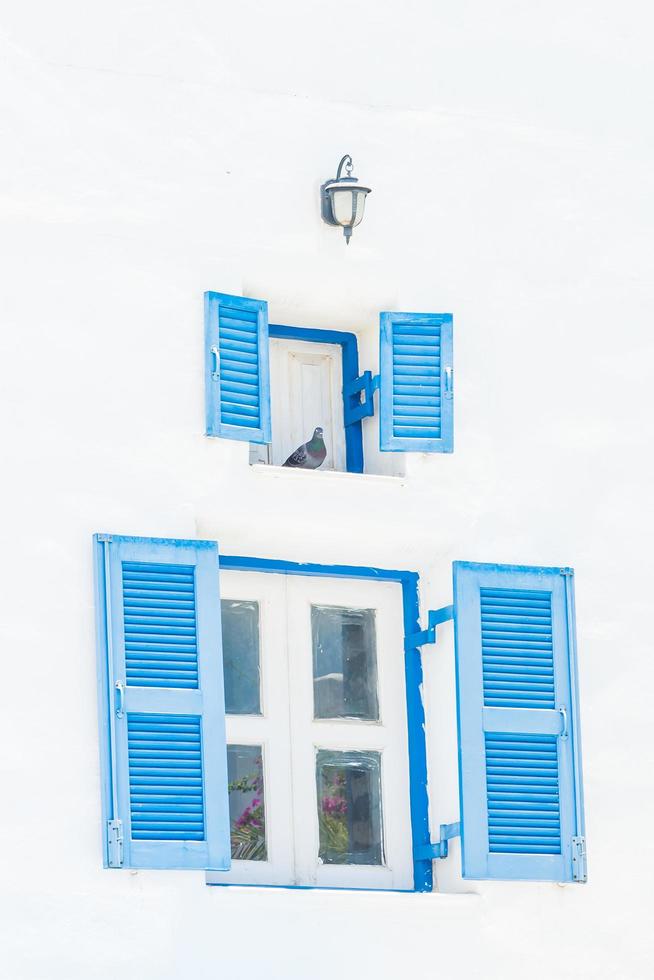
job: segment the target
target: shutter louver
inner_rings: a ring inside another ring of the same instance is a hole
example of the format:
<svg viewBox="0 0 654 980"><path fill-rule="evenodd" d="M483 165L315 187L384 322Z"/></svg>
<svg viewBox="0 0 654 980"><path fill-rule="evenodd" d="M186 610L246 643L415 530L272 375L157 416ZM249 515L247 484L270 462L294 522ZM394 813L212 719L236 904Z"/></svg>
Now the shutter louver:
<svg viewBox="0 0 654 980"><path fill-rule="evenodd" d="M124 604L126 674L126 681L129 686L180 687L198 688L195 585L193 567L125 562L122 568Z"/></svg>
<svg viewBox="0 0 654 980"><path fill-rule="evenodd" d="M502 735L485 733L485 752L490 853L536 853L561 854L561 848L557 747L555 735Z"/></svg>
<svg viewBox="0 0 654 980"><path fill-rule="evenodd" d="M551 598L549 593L485 589L480 589L481 603L482 654L485 705L502 707L554 708L554 673L552 639Z"/></svg>
<svg viewBox="0 0 654 980"><path fill-rule="evenodd" d="M266 302L212 292L206 292L205 297L205 378L207 418L207 434L257 443L271 442L268 315Z"/></svg>
<svg viewBox="0 0 654 980"><path fill-rule="evenodd" d="M131 836L133 840L204 840L205 836L202 772L201 724L199 716L143 714L135 713L127 716L129 761Z"/></svg>
<svg viewBox="0 0 654 980"><path fill-rule="evenodd" d="M380 448L385 451L451 452L453 447L452 406L452 317L446 314L392 313L381 313L380 346Z"/></svg>
<svg viewBox="0 0 654 980"><path fill-rule="evenodd" d="M571 570L454 562L454 581L463 872L464 878L559 881L586 880L575 859L577 842L584 836L576 676L574 602Z"/></svg>
<svg viewBox="0 0 654 980"><path fill-rule="evenodd" d="M229 822L217 546L213 542L111 537L96 538L100 598L104 597L101 654L106 674L103 713L110 733L106 741L109 790L106 801L107 820L120 822L123 841L123 866L135 868L188 868L226 870L230 865Z"/></svg>

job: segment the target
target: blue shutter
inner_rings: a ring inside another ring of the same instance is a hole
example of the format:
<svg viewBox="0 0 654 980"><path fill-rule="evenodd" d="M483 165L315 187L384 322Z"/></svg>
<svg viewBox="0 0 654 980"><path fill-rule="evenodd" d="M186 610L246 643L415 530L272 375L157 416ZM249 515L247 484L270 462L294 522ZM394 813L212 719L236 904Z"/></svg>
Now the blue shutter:
<svg viewBox="0 0 654 980"><path fill-rule="evenodd" d="M270 443L271 436L268 317L267 302L211 292L205 294L205 361L206 431L208 435L259 443Z"/></svg>
<svg viewBox="0 0 654 980"><path fill-rule="evenodd" d="M152 539L98 535L96 541L104 810L106 819L105 864L113 867L227 869L230 865L230 850L217 544L213 542Z"/></svg>
<svg viewBox="0 0 654 980"><path fill-rule="evenodd" d="M393 313L383 312L381 316L380 343L380 447L382 451L435 452L453 452L453 431L452 316L448 314Z"/></svg>
<svg viewBox="0 0 654 980"><path fill-rule="evenodd" d="M463 877L476 879L585 881L585 850L578 714L573 582L571 569L492 565L454 562L454 591Z"/></svg>

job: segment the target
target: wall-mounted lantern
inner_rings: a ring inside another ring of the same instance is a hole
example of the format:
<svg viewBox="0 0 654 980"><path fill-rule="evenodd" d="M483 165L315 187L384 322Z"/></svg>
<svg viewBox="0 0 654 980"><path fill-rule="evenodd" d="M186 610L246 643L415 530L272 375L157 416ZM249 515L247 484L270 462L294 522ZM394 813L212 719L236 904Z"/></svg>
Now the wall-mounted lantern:
<svg viewBox="0 0 654 980"><path fill-rule="evenodd" d="M350 155L346 154L341 160L338 167L336 178L328 181L321 186L321 207L323 220L328 224L341 226L348 245L352 234L352 230L363 220L366 196L371 192L371 188L360 185L357 178L352 176L353 163ZM346 171L346 176L341 176L344 166Z"/></svg>

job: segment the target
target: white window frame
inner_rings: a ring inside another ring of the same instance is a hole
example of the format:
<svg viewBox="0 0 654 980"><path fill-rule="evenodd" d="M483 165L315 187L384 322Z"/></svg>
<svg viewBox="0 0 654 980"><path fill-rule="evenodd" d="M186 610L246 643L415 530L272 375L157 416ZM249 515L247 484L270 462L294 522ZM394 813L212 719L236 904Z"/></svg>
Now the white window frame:
<svg viewBox="0 0 654 980"><path fill-rule="evenodd" d="M323 427L327 456L321 466L322 470L346 471L346 436L343 415L343 388L342 347L332 343L322 343L304 339L271 337L269 342L272 442L266 445L250 443L250 460L280 467L296 448L310 439L316 426ZM312 411L304 408L307 401L321 402ZM306 376L314 373L314 380Z"/></svg>
<svg viewBox="0 0 654 980"><path fill-rule="evenodd" d="M407 735L407 700L405 696L404 623L405 596L400 581L380 581L364 575L350 578L221 570L221 598L256 600L259 604L262 716L227 716L227 744L261 744L264 762L264 800L266 819L267 862L232 860L232 870L207 874L209 884L242 884L415 890L410 799L410 764ZM382 772L382 815L384 839L384 866L329 865L319 862L315 752L320 749L380 751ZM314 720L310 609L312 604L376 609L378 692L381 722L375 723L346 719Z"/></svg>

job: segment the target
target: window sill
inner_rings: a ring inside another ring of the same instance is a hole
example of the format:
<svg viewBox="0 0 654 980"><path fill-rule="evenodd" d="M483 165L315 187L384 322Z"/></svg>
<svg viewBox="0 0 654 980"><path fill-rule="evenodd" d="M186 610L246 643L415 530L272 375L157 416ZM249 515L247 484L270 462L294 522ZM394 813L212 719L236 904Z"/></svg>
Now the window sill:
<svg viewBox="0 0 654 980"><path fill-rule="evenodd" d="M347 481L360 484L363 482L396 487L405 487L407 483L405 476L399 476L365 473L356 473L332 470L306 470L263 463L250 464L252 470L258 473L267 473L269 477L285 480L290 479L326 480Z"/></svg>
<svg viewBox="0 0 654 980"><path fill-rule="evenodd" d="M205 872L205 884L211 888L224 889L243 894L250 894L254 891L262 893L273 891L280 891L300 893L313 893L314 895L329 896L329 900L337 901L345 895L373 896L384 901L392 901L398 898L413 900L428 898L443 903L447 901L456 906L473 900L480 901L483 896L477 891L456 892L438 891L419 891L412 889L373 888L340 886L330 887L308 885L223 882L218 879L220 872Z"/></svg>

